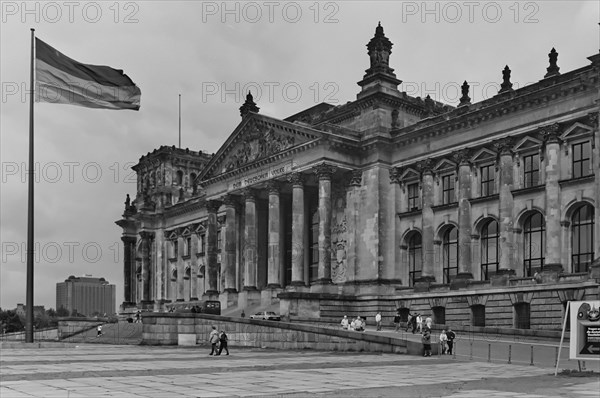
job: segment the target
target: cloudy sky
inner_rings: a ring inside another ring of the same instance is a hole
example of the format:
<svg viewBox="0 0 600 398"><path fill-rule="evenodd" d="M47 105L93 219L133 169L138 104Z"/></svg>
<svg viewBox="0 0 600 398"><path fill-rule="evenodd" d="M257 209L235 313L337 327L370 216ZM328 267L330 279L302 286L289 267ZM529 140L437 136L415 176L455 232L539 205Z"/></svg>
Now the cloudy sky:
<svg viewBox="0 0 600 398"><path fill-rule="evenodd" d="M380 20L386 35L394 44L389 64L403 82L400 89L414 96L427 96L449 104L457 104L463 80L470 82L473 103L496 94L505 64L511 68L514 88L543 79L551 47L557 48L561 73L582 67L599 48L599 6L597 1L552 1L444 2L374 1L226 2L217 1L43 2L2 1L1 47L2 98L0 118L2 179L0 203L2 255L0 271L0 307L7 309L25 302L26 276L27 176L30 28L35 28L37 37L79 62L122 68L142 91L140 112L90 109L67 105L40 103L35 106L35 157L37 177L35 188L35 304L55 308L55 285L72 275L102 276L117 286L117 307L123 300L121 230L113 223L122 215L126 193L135 195L135 177L129 168L143 155L162 145L178 145L178 94L182 95L182 147L215 153L240 121L238 109L250 88L263 114L283 118L321 102L340 104L356 99L357 84L370 64L365 48Z"/></svg>

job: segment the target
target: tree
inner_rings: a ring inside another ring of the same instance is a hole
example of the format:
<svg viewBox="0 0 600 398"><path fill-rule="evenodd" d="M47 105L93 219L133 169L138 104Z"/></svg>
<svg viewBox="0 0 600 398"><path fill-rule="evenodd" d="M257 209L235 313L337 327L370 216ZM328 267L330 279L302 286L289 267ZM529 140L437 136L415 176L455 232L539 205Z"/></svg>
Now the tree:
<svg viewBox="0 0 600 398"><path fill-rule="evenodd" d="M56 316L61 317L68 317L69 315L69 311L65 308L62 306L56 310Z"/></svg>
<svg viewBox="0 0 600 398"><path fill-rule="evenodd" d="M0 307L0 322L5 333L9 333L16 332L24 330L24 326L16 312L11 310L3 311Z"/></svg>

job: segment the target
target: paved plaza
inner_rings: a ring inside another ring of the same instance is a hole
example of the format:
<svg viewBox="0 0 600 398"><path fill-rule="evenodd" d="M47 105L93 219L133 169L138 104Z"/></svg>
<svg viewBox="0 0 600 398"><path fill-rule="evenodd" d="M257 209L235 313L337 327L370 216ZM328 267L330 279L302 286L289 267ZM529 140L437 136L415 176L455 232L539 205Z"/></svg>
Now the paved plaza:
<svg viewBox="0 0 600 398"><path fill-rule="evenodd" d="M244 397L248 396L269 397L283 396L368 397L517 397L521 398L548 397L598 397L600 389L599 375L584 377L553 376L553 369L546 367L491 363L444 356L427 358L406 355L307 351L282 351L232 348L230 356L210 357L206 347L161 347L90 344L53 346L49 344L44 348L22 348L17 345L2 349L0 359L1 372L0 398L35 397Z"/></svg>

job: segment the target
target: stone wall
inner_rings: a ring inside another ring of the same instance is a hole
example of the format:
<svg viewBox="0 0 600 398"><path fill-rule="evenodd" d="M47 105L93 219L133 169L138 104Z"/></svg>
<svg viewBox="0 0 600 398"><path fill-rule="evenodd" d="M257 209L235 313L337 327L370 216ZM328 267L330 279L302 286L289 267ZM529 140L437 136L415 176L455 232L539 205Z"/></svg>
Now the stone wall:
<svg viewBox="0 0 600 398"><path fill-rule="evenodd" d="M407 353L407 342L402 339L343 330L336 327L313 325L305 325L273 321L265 321L190 313L148 313L143 315L143 339L142 344L151 345L209 345L208 338L213 325L220 331L225 330L228 336L228 345L232 347L237 346L282 349L315 349L326 350Z"/></svg>

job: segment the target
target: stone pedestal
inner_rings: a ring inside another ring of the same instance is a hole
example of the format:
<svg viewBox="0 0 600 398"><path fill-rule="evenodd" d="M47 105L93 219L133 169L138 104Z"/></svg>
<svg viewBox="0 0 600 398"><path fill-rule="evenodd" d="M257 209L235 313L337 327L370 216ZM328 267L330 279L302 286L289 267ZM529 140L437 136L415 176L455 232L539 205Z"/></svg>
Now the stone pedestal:
<svg viewBox="0 0 600 398"><path fill-rule="evenodd" d="M221 303L221 308L224 309L234 307L238 305L239 298L239 294L237 292L231 291L224 291L226 292L222 292L219 296L219 300Z"/></svg>
<svg viewBox="0 0 600 398"><path fill-rule="evenodd" d="M276 296L284 290L280 288L266 288L268 289L263 289L261 292L261 306L269 306L273 304L279 303L278 297Z"/></svg>
<svg viewBox="0 0 600 398"><path fill-rule="evenodd" d="M246 290L238 293L238 307L243 309L259 305L261 302L261 295L260 291L256 290ZM246 316L252 315L246 310Z"/></svg>
<svg viewBox="0 0 600 398"><path fill-rule="evenodd" d="M414 291L417 292L424 292L429 291L429 288L432 283L435 282L435 278L432 276L422 276L415 281L414 287Z"/></svg>

